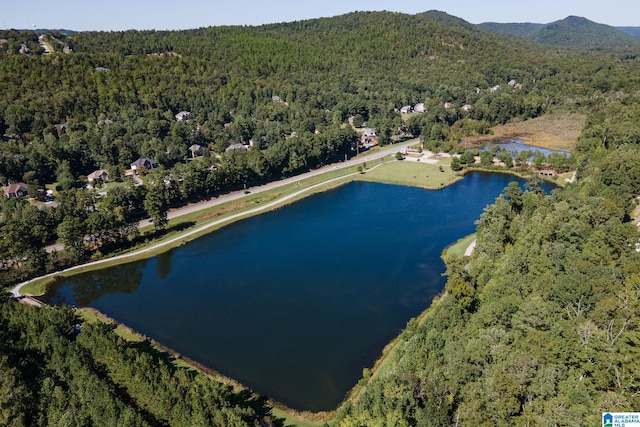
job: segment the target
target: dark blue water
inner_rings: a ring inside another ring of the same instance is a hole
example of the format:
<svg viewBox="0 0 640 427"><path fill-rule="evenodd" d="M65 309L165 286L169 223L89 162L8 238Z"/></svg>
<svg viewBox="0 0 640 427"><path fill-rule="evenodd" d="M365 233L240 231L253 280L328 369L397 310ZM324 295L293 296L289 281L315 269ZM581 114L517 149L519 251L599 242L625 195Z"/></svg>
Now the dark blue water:
<svg viewBox="0 0 640 427"><path fill-rule="evenodd" d="M474 221L514 178L508 175L473 173L454 185L438 191L370 183L352 183L268 213L238 222L174 250L153 258L72 277L52 288L47 300L93 307L175 350L293 408L318 411L334 409L361 376L363 367L371 367L385 345L399 333L409 319L426 310L434 296L442 291L444 266L439 256L445 246L474 231Z"/></svg>

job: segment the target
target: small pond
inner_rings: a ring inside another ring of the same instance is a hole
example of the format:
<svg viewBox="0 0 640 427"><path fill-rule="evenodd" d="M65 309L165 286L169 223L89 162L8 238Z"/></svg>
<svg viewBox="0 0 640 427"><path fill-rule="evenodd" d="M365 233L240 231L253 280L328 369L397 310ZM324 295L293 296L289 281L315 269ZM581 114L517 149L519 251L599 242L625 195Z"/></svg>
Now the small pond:
<svg viewBox="0 0 640 427"><path fill-rule="evenodd" d="M536 152L542 153L546 156L555 153L563 154L568 156L572 155L568 151L558 150L551 150L528 145L522 143L518 141L511 141L507 143L489 143L479 151L487 151L491 150L496 147L498 147L502 150L508 150L518 154L523 151L529 151L535 155Z"/></svg>

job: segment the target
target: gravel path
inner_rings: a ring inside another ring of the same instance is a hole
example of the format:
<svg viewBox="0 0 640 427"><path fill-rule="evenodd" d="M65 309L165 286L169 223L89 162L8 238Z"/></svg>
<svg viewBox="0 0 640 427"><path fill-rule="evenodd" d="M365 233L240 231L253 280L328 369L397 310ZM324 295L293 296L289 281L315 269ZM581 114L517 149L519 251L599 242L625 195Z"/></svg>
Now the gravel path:
<svg viewBox="0 0 640 427"><path fill-rule="evenodd" d="M469 245L466 249L464 255L467 256L471 256L475 248L476 244L476 240L474 239Z"/></svg>

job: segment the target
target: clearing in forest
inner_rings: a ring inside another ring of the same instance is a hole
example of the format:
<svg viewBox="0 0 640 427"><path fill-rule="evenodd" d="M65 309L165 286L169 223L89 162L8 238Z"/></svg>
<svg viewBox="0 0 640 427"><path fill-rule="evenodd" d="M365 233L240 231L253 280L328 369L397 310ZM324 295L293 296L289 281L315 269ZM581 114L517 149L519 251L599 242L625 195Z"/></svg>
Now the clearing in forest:
<svg viewBox="0 0 640 427"><path fill-rule="evenodd" d="M552 113L540 117L524 121L514 122L492 128L494 135L487 135L463 138L465 143L472 144L489 141L505 141L518 140L524 144L552 150L559 150L570 151L574 146L586 123L586 115L574 113Z"/></svg>

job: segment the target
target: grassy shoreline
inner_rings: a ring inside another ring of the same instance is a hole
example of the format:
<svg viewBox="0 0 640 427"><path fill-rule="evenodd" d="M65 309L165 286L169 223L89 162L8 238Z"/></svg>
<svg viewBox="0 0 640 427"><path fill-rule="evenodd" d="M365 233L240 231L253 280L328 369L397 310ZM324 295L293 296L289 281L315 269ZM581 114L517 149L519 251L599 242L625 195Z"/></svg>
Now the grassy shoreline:
<svg viewBox="0 0 640 427"><path fill-rule="evenodd" d="M446 247L443 251L441 258L446 261L447 257L452 256L464 256L466 250L469 246L476 238L476 233L473 233L460 239L454 243Z"/></svg>
<svg viewBox="0 0 640 427"><path fill-rule="evenodd" d="M120 255L104 259L96 264L79 266L32 281L20 290L26 294L40 295L54 282L76 274L151 257L174 248L219 229L233 222L266 212L354 181L376 182L389 184L413 186L436 190L443 188L463 178L466 173L473 171L488 171L484 169L467 169L458 174L451 171L449 158L441 158L434 164L405 161L398 161L390 156L369 164L361 171L355 166L307 178L294 183L255 194L211 208L178 217L170 221L168 227L175 228L182 224L193 223L197 224L180 232L170 232L158 240L144 244ZM305 427L318 426L331 420L335 411L314 413L306 411L298 411L271 400L275 415L285 419L287 425L293 424ZM371 369L366 369L367 375L348 392L344 400L336 410L347 402L357 399L366 388L369 380L383 374L388 357L402 338L402 333L385 346ZM173 357L175 365L196 369L206 375L240 390L247 389L243 385L208 368L182 357L176 352L152 340L153 347L166 352ZM116 332L128 340L146 340L139 333L94 310L79 309L86 321L102 321L117 324ZM442 298L439 294L425 311L411 321L422 322ZM523 176L515 170L505 170L501 168L489 171ZM452 251L455 246L464 246L464 239L445 249L444 253Z"/></svg>

